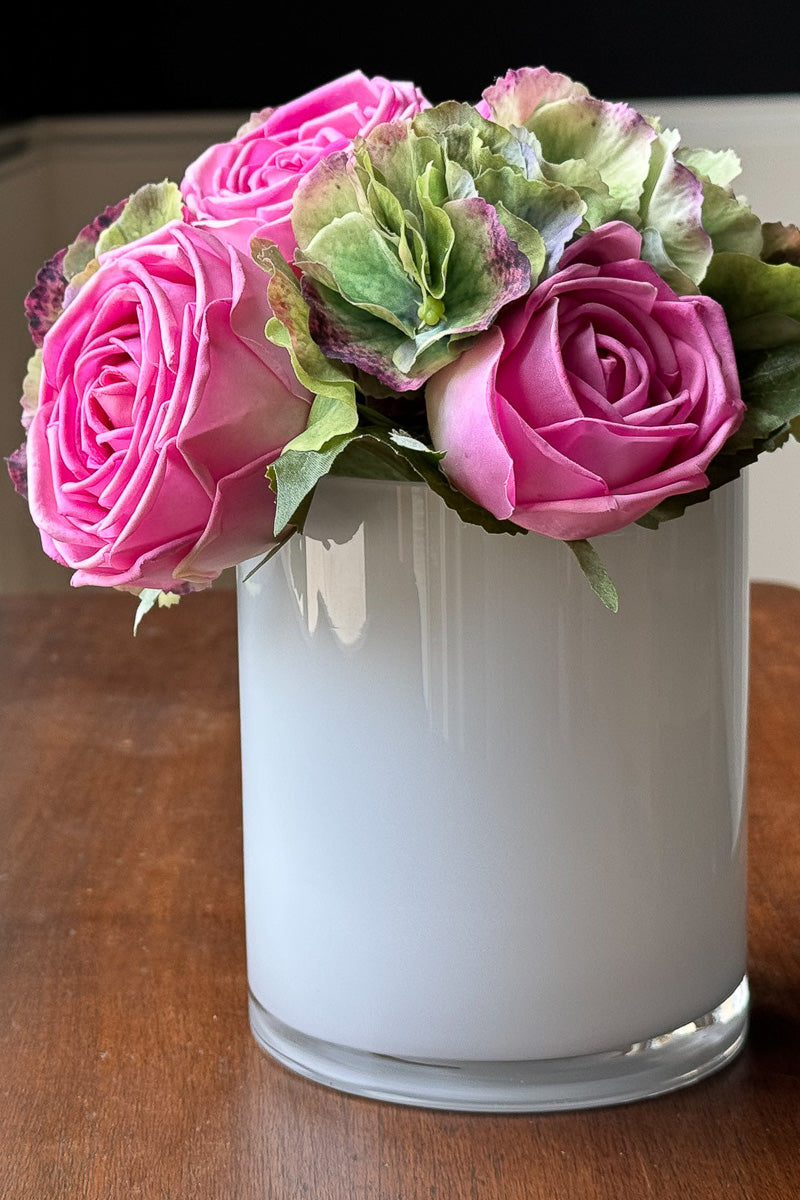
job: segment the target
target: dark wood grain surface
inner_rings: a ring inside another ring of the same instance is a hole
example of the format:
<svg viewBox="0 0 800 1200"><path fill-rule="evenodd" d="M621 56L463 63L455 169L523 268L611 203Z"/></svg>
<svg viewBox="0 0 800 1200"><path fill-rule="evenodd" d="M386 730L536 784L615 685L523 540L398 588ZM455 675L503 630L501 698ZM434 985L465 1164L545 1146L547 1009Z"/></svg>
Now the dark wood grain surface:
<svg viewBox="0 0 800 1200"><path fill-rule="evenodd" d="M584 1200L607 1198L794 1200L800 1190L800 590L760 583L753 590L750 775L752 1029L746 1050L730 1067L699 1085L653 1101L575 1114L493 1116L424 1111L345 1096L289 1074L257 1049L247 1026L242 900L234 599L230 592L207 593L148 617L134 641L130 597L101 593L0 598L0 1196L5 1200L128 1200Z"/></svg>

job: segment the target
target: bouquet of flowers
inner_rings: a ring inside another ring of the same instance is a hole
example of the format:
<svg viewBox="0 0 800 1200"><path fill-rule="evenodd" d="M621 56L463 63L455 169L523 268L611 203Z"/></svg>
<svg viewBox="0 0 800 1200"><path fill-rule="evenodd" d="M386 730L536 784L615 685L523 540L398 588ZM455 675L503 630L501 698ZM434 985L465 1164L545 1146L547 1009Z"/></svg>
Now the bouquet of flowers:
<svg viewBox="0 0 800 1200"><path fill-rule="evenodd" d="M564 541L607 606L618 602L593 539L634 522L651 527L674 518L796 432L800 404L800 234L794 225L764 224L731 186L741 167L733 151L685 148L678 133L627 105L595 99L583 85L541 67L513 70L486 89L478 103L430 103L415 85L352 73L280 107L256 113L229 142L209 147L176 182L149 183L99 216L42 269L25 304L34 345L21 404L26 443L7 460L14 484L26 496L46 553L73 570L72 583L120 587L140 596L139 611L209 585L228 566L274 551L302 526L318 482L327 474L424 482L464 519L496 534L533 533Z"/></svg>

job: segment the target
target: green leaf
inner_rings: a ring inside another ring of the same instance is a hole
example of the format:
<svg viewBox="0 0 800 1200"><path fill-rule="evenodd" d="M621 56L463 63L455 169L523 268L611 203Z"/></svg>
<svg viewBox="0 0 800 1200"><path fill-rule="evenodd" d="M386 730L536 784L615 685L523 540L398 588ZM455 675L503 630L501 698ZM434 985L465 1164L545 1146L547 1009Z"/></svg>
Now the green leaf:
<svg viewBox="0 0 800 1200"><path fill-rule="evenodd" d="M317 282L306 287L315 310L308 320L314 322L315 335L327 361L351 363L353 372L362 372L370 378L381 372L379 382L393 392L407 384L412 390L420 384L415 380L407 380L401 373L383 369L392 363L397 349L407 342L415 353L417 340L407 338L396 326L375 316L364 308L349 304L338 292Z"/></svg>
<svg viewBox="0 0 800 1200"><path fill-rule="evenodd" d="M334 474L353 473L375 478L400 478L424 482L433 491L466 523L477 525L493 534L525 535L527 531L512 522L500 520L453 487L438 466L444 455L396 428L387 434L385 430L372 430L365 433L363 439L354 440L347 448L347 455L337 462ZM369 470L368 460L364 455L371 456L382 465ZM393 470L391 476L384 473L389 469ZM359 470L352 470L355 463Z"/></svg>
<svg viewBox="0 0 800 1200"><path fill-rule="evenodd" d="M449 201L443 206L453 226L455 241L448 265L446 304L449 322L454 332L468 332L487 328L503 305L524 294L531 285L530 261L508 237L493 207L480 197L470 199Z"/></svg>
<svg viewBox="0 0 800 1200"><path fill-rule="evenodd" d="M679 146L676 151L676 159L685 165L696 175L719 187L727 188L741 173L741 161L732 149L716 150Z"/></svg>
<svg viewBox="0 0 800 1200"><path fill-rule="evenodd" d="M77 281L78 286L82 280L83 274L89 269L96 269L97 240L93 240L91 236L80 235L68 247L63 266L65 279L72 283Z"/></svg>
<svg viewBox="0 0 800 1200"><path fill-rule="evenodd" d="M130 243L160 228L170 221L182 218L183 200L178 184L165 180L157 184L147 184L133 193L119 217L101 233L97 243L96 254Z"/></svg>
<svg viewBox="0 0 800 1200"><path fill-rule="evenodd" d="M402 449L423 455L432 462L439 461L445 457L445 451L437 451L411 435L401 430L392 429L389 436L392 444Z"/></svg>
<svg viewBox="0 0 800 1200"><path fill-rule="evenodd" d="M583 84L577 83L564 75L551 72L542 66L510 71L485 90L484 94L492 119L507 127L524 125L540 106L563 98L588 96L588 90Z"/></svg>
<svg viewBox="0 0 800 1200"><path fill-rule="evenodd" d="M786 225L776 222L767 222L762 225L763 241L761 258L766 262L776 263L789 262L800 266L800 231L795 224Z"/></svg>
<svg viewBox="0 0 800 1200"><path fill-rule="evenodd" d="M668 131L659 135L653 145L649 172L640 207L640 218L643 235L643 256L679 295L694 292L706 273L713 251L711 236L702 223L702 185L688 167L676 160L674 153L679 137L676 131Z"/></svg>
<svg viewBox="0 0 800 1200"><path fill-rule="evenodd" d="M792 328L800 335L800 267L789 262L766 263L745 254L723 252L714 255L702 284L702 291L723 305L736 351L767 349L785 344L790 338Z"/></svg>
<svg viewBox="0 0 800 1200"><path fill-rule="evenodd" d="M308 503L316 485L322 477L329 473L333 463L352 438L357 435L351 433L335 437L320 450L298 450L286 449L267 469L267 478L276 495L276 511L274 525L274 535L279 538L289 526L302 528L303 506Z"/></svg>
<svg viewBox="0 0 800 1200"><path fill-rule="evenodd" d="M586 205L576 190L558 183L526 178L504 166L502 170L488 170L481 173L476 182L480 195L497 209L502 224L530 260L532 283L536 283L543 274L548 274L555 268L565 247L576 233L586 212Z"/></svg>
<svg viewBox="0 0 800 1200"><path fill-rule="evenodd" d="M335 153L320 160L312 172L303 177L295 193L291 216L292 226L296 241L299 246L307 246L321 229L331 222L367 206L364 190L357 175L349 169L348 160L349 156L345 153Z"/></svg>
<svg viewBox="0 0 800 1200"><path fill-rule="evenodd" d="M763 242L761 221L753 212L745 199L735 194L729 185L742 171L738 156L731 150L714 151L700 148L679 147L675 153L676 160L689 168L702 183L702 224L710 236L715 252L735 252L759 257Z"/></svg>
<svg viewBox="0 0 800 1200"><path fill-rule="evenodd" d="M37 411L41 379L43 354L41 348L37 348L32 356L28 359L26 374L23 381L23 393L21 402L24 416L31 417Z"/></svg>
<svg viewBox="0 0 800 1200"><path fill-rule="evenodd" d="M597 170L617 203L619 213L636 213L650 166L651 143L656 139L652 127L633 109L588 97L576 97L555 101L539 109L526 124L537 136L546 161L566 166L574 161L586 163ZM564 182L571 181L562 176Z"/></svg>
<svg viewBox="0 0 800 1200"><path fill-rule="evenodd" d="M395 251L388 240L359 213L354 212L338 218L321 229L304 249L296 251L295 260L305 274L317 279L317 263L323 264L324 275L319 281L326 284L331 269L334 273L337 291L345 301L362 309L394 326L408 337L413 337L418 321L417 312L420 302L419 288L403 269Z"/></svg>
<svg viewBox="0 0 800 1200"><path fill-rule="evenodd" d="M380 125L356 143L351 154L332 154L310 172L294 194L293 225L298 244L293 263L303 275L302 294L310 307L309 326L315 342L327 358L342 361L397 393L413 390L464 349L463 338L490 326L503 306L525 294L543 273L551 269L581 225L586 206L575 190L544 178L529 137L523 130L507 130L481 116L473 106L450 103L418 113L412 121Z"/></svg>
<svg viewBox="0 0 800 1200"><path fill-rule="evenodd" d="M96 266L96 259L98 239L103 231L120 216L128 200L108 206L91 222L83 227L67 248L63 261L63 275L66 280L76 286L80 286L83 273Z"/></svg>
<svg viewBox="0 0 800 1200"><path fill-rule="evenodd" d="M333 439L319 451L285 451L268 469L268 478L277 496L275 527L276 534L287 526L298 526L298 512L310 499L316 484L327 474L352 477L402 481L423 482L467 523L477 525L492 533L525 534L525 530L510 522L499 520L453 487L438 467L443 455L403 431L382 426L362 427L357 430Z"/></svg>
<svg viewBox="0 0 800 1200"><path fill-rule="evenodd" d="M171 607L179 603L180 596L175 593L165 592L158 589L146 588L139 592L139 601L134 618L133 631L133 636L136 636L140 624L145 615L155 606L162 607Z"/></svg>
<svg viewBox="0 0 800 1200"><path fill-rule="evenodd" d="M366 435L352 440L337 458L331 470L332 475L344 477L401 482L420 482L419 474L407 459L393 449L388 439L378 435L377 431L372 435Z"/></svg>
<svg viewBox="0 0 800 1200"><path fill-rule="evenodd" d="M761 253L763 244L762 228L760 219L741 198L734 195L727 189L704 181L702 215L704 227L710 235L715 253L729 252L740 253L758 258Z"/></svg>
<svg viewBox="0 0 800 1200"><path fill-rule="evenodd" d="M587 539L569 541L565 543L574 555L582 572L594 592L609 611L616 613L619 608L619 599L617 591L599 554Z"/></svg>
<svg viewBox="0 0 800 1200"><path fill-rule="evenodd" d="M157 601L159 594L159 589L152 589L148 588L141 591L139 595L139 602L134 616L133 635L136 636L140 624L145 615L153 608Z"/></svg>
<svg viewBox="0 0 800 1200"><path fill-rule="evenodd" d="M273 275L266 290L274 316L267 323L266 330L267 338L289 351L295 373L299 381L315 394L338 399L346 407L355 410L355 388L350 370L339 362L325 357L309 333L309 308L301 293L297 279L285 263L276 246L265 242L253 242L253 255L256 262ZM281 261L287 268L285 273L280 265Z"/></svg>
<svg viewBox="0 0 800 1200"><path fill-rule="evenodd" d="M723 448L723 452L730 450L738 451L772 439L800 415L800 343L794 342L761 353L740 356L739 365L742 395L748 409L743 424Z"/></svg>
<svg viewBox="0 0 800 1200"><path fill-rule="evenodd" d="M424 235L421 240L423 249L421 288L422 292L441 300L445 293L448 263L455 239L452 223L442 207L447 197L441 197L442 187L438 188L436 197L431 194L436 175L432 163L417 182L418 200L422 214Z"/></svg>
<svg viewBox="0 0 800 1200"><path fill-rule="evenodd" d="M346 404L342 404L338 398L325 395L318 394L313 401L307 427L284 447L284 451L319 451L333 439L350 432L355 428L357 417L356 411Z"/></svg>
<svg viewBox="0 0 800 1200"><path fill-rule="evenodd" d="M302 530L313 495L309 495L307 503L303 507L302 511L298 513L296 523L285 528L272 546L247 573L244 577L243 582L247 582L263 567L282 550L283 546L294 536Z"/></svg>
<svg viewBox="0 0 800 1200"><path fill-rule="evenodd" d="M252 247L254 260L271 276L266 292L274 315L266 325L266 336L275 344L287 349L297 379L315 395L306 429L288 444L284 451L318 451L331 439L355 430L358 420L355 385L350 369L338 361L326 358L311 337L309 329L309 310L296 278L275 244L255 240Z"/></svg>

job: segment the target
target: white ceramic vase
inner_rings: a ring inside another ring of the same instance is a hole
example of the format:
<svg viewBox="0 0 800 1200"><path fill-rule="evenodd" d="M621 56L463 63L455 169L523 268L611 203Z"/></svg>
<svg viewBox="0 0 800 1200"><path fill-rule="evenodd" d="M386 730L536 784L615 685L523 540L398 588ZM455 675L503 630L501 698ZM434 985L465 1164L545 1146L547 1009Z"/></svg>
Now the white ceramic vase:
<svg viewBox="0 0 800 1200"><path fill-rule="evenodd" d="M565 545L534 535L494 535L462 523L423 485L329 478L320 484L305 531L260 569L245 563L238 578L247 950L253 1034L272 1055L300 1073L343 1090L399 1102L454 1109L529 1111L584 1107L648 1097L692 1082L726 1063L742 1045L747 1019L746 946L745 772L748 621L744 484L737 481L654 532L635 527L595 540L621 596L617 615L602 608Z"/></svg>

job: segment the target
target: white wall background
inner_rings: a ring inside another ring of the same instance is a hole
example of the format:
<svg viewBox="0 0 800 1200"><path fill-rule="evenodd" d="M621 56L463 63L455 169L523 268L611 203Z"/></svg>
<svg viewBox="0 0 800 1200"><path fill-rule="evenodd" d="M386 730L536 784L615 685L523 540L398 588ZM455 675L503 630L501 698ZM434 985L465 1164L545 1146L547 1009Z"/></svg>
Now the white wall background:
<svg viewBox="0 0 800 1200"><path fill-rule="evenodd" d="M0 455L8 455L22 441L18 402L30 346L21 305L39 267L108 204L118 201L143 183L168 177L180 181L185 166L210 143L232 136L246 112L143 117L43 119L8 128L0 133L0 225L5 235L0 252ZM660 115L664 124L678 128L687 144L717 148L735 147L743 162L739 188L763 219L800 223L800 96L757 98L633 100L639 110ZM800 444L791 443L776 453L765 457L748 470L750 489L750 571L753 578L783 581L800 587L800 529L793 519L800 502ZM44 557L25 505L4 477L0 482L0 591L56 590L67 586L68 572Z"/></svg>

